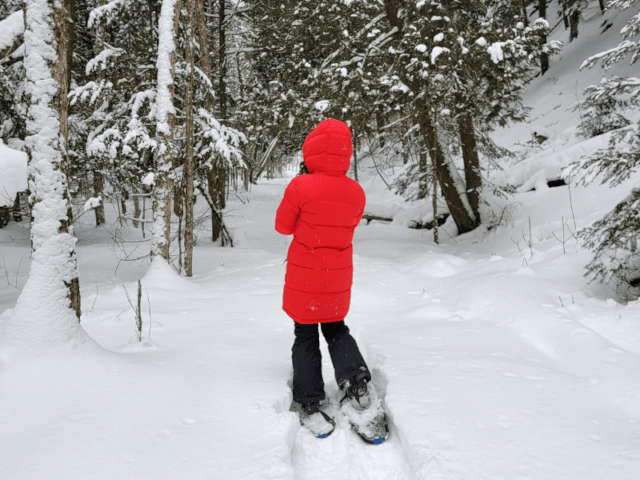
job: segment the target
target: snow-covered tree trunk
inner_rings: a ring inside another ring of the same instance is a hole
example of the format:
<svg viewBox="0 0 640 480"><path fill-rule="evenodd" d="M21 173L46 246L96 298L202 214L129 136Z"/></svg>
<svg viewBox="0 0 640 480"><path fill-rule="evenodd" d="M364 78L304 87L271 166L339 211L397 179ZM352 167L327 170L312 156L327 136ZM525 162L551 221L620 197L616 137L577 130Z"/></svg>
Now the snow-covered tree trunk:
<svg viewBox="0 0 640 480"><path fill-rule="evenodd" d="M163 0L158 25L158 32L159 38L157 68L158 72L156 106L156 127L158 139L158 148L155 161L155 183L153 191L153 219L151 253L152 257L162 257L169 262L171 206L171 194L173 186L173 180L170 174L173 166L172 159L172 150L175 125L174 90L174 82L176 55L175 41L182 0Z"/></svg>
<svg viewBox="0 0 640 480"><path fill-rule="evenodd" d="M72 342L85 342L88 338L79 323L80 311L80 298L78 274L69 198L68 179L69 160L67 154L68 61L69 43L64 3L54 0L25 0L25 58L27 114L27 130L26 145L29 158L29 184L32 215L31 236L33 251L30 275L20 295L2 338L2 345L19 350L34 348L62 346Z"/></svg>

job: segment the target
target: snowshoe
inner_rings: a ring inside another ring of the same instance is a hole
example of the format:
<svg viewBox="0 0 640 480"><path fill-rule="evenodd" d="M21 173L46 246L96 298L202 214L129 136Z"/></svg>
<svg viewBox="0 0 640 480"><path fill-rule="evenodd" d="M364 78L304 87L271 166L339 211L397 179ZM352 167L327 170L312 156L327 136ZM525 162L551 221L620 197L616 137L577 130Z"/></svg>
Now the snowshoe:
<svg viewBox="0 0 640 480"><path fill-rule="evenodd" d="M351 424L354 431L366 442L372 444L381 444L388 438L389 432L389 428L387 418L382 406L382 401L378 396L373 384L367 384L366 373L358 375L352 385L348 380L342 386L345 395L341 402L341 409Z"/></svg>
<svg viewBox="0 0 640 480"><path fill-rule="evenodd" d="M335 421L326 413L320 409L320 402L316 402L307 404L300 404L294 401L294 410L299 413L301 424L309 430L312 434L318 438L326 438L333 433L335 426Z"/></svg>

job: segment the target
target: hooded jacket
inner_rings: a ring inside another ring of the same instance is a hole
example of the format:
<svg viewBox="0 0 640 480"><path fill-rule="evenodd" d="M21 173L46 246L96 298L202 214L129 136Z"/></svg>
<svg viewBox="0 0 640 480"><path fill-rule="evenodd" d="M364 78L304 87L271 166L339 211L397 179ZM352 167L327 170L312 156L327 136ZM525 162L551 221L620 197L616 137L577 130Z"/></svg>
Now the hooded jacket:
<svg viewBox="0 0 640 480"><path fill-rule="evenodd" d="M333 119L327 119L319 124L306 138L302 148L304 161L310 173L294 178L286 188L284 197L277 210L275 228L282 235L295 235L288 252L283 302L283 310L298 323L309 324L340 321L344 319L349 309L353 274L352 257L352 242L354 231L361 219L365 204L365 194L359 184L345 175L349 168L352 151L351 133L346 123Z"/></svg>

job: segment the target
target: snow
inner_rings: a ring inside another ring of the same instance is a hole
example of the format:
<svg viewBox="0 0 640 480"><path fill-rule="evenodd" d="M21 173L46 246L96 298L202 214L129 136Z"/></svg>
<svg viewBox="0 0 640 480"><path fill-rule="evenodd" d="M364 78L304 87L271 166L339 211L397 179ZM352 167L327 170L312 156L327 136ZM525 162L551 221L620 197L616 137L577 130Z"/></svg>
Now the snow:
<svg viewBox="0 0 640 480"><path fill-rule="evenodd" d="M583 60L593 53L582 42L566 44L562 62L552 59L550 72L529 84L524 103L533 107L529 123L512 126L494 135L501 144L516 147L520 159L492 174L492 182L521 188L509 199L490 198L482 218L492 212L504 221L457 237L447 222L436 246L430 231L409 229L403 217L432 218L429 202L407 202L393 194L369 168L370 158L360 157L361 183L367 194L367 213L394 217L394 222L361 222L354 237L354 282L351 310L346 320L372 371L374 384L390 417L391 437L381 446L364 445L337 407L340 397L324 344L323 369L330 412L336 414L337 430L325 440L313 438L290 409L292 322L280 309L289 239L273 231L274 213L293 172L230 195L226 215L238 248L220 248L209 243L206 228L201 226L192 279L180 278L165 262L123 262L107 230L76 222L83 306L82 326L103 349L89 348L86 338L63 351L44 350L25 358L1 350L0 395L0 478L63 480L130 478L141 480L163 478L232 480L395 479L411 480L524 479L637 480L640 463L640 302L619 303L608 286L586 281L582 274L590 256L571 235L604 215L640 180L638 173L617 188L598 185L546 188L546 180L559 177L573 160L607 144L607 135L587 140L574 136L580 114L566 110L587 85L599 81L601 70L577 71ZM46 283L25 287L26 270L40 259L32 258L26 220L0 230L0 332L25 304L16 305L19 289L30 290L34 316L43 307L40 298L60 294ZM580 23L580 36L595 38L600 49L618 44L615 31L629 17L608 13L616 25L600 36L601 16ZM143 293L143 343L133 339L134 317L122 287L134 293L141 278ZM142 242L139 229L117 229L120 238L129 242ZM105 204L108 221L116 229L116 205ZM534 131L549 138L543 144L528 144ZM197 214L204 217L208 208L199 198ZM382 169L389 181L402 170ZM623 65L611 72L619 75L633 69ZM564 30L553 39L567 39ZM34 323L32 334L42 339Z"/></svg>
<svg viewBox="0 0 640 480"><path fill-rule="evenodd" d="M448 48L436 46L437 47L434 47L431 53L431 63L434 64L439 56L443 53L451 51Z"/></svg>
<svg viewBox="0 0 640 480"><path fill-rule="evenodd" d="M11 149L4 144L0 138L0 171L2 174L0 177L0 207L12 206L18 192L22 192L27 190L27 162L28 158L26 153Z"/></svg>
<svg viewBox="0 0 640 480"><path fill-rule="evenodd" d="M95 208L101 205L102 201L102 196L97 196L99 197L90 197L85 203L83 207L83 212L85 212Z"/></svg>
<svg viewBox="0 0 640 480"><path fill-rule="evenodd" d="M23 35L24 31L24 16L22 10L18 10L4 19L0 21L0 52L13 46L17 38Z"/></svg>
<svg viewBox="0 0 640 480"><path fill-rule="evenodd" d="M153 186L155 183L155 175L153 172L149 172L151 173L146 174L142 180L141 183L147 186Z"/></svg>
<svg viewBox="0 0 640 480"><path fill-rule="evenodd" d="M355 231L353 304L347 321L373 372L374 381L391 419L391 436L381 447L363 444L336 407L340 399L325 346L323 366L330 411L337 416L337 430L326 440L313 439L290 410L292 323L280 309L286 251L290 240L272 231L275 211L292 172L286 178L263 182L229 199L229 225L235 237L244 239L240 248L218 248L203 239L196 248L193 280L182 278L163 262L120 265L100 228L78 225L83 301L83 326L106 351L90 354L79 352L5 363L0 375L4 393L0 400L0 442L6 459L0 469L3 478L27 479L46 471L48 479L162 478L174 470L183 479L199 478L211 471L220 479L402 478L516 478L526 471L530 478L635 479L640 465L640 406L640 316L637 303L619 305L604 286L586 283L581 271L589 255L569 239L566 254L554 234L562 239L562 221L572 217L567 187L516 194L511 222L490 232L483 230L432 244L430 231L408 229L400 223L360 225ZM615 205L617 191L599 185L571 188L578 229ZM139 277L143 288L143 344L133 340L133 312L120 285L135 293ZM30 250L26 240L0 243L11 278L20 270L16 261ZM379 181L364 181L369 210L389 199ZM0 309L12 308L15 288L0 288ZM16 237L23 227L14 224L0 238ZM108 219L115 221L115 205L106 204ZM522 238L529 238L529 218L533 245L528 248ZM126 234L132 240L139 238L133 229ZM11 313L0 315L0 326Z"/></svg>
<svg viewBox="0 0 640 480"><path fill-rule="evenodd" d="M490 55L493 63L497 64L504 59L504 54L502 48L507 42L495 42L487 48L487 51Z"/></svg>

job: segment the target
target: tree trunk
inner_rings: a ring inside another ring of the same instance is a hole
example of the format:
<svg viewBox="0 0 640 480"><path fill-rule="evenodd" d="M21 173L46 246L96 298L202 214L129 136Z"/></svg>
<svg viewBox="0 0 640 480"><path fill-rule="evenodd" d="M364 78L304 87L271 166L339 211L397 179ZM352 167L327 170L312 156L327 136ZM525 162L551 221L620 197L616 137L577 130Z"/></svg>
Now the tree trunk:
<svg viewBox="0 0 640 480"><path fill-rule="evenodd" d="M158 147L155 162L155 183L153 191L153 220L151 250L152 257L161 257L169 262L171 206L171 195L173 187L173 181L169 175L169 171L172 167L172 145L175 128L174 85L176 54L176 34L178 27L182 0L163 0L158 24L159 28L159 53L157 62L158 78L158 91L156 99L157 111L156 117L157 121L156 128L158 136Z"/></svg>
<svg viewBox="0 0 640 480"><path fill-rule="evenodd" d="M138 191L134 190L133 198L134 208L134 217L135 219L139 219L141 216L141 211L140 206L139 195L137 195ZM139 224L140 223L136 220L134 220L133 223L134 228L138 228Z"/></svg>
<svg viewBox="0 0 640 480"><path fill-rule="evenodd" d="M68 101L67 74L69 47L67 16L63 3L52 0L26 0L24 4L25 14L25 96L27 105L26 126L27 131L26 144L29 161L29 182L32 217L31 239L33 251L29 277L21 292L14 310L6 324L0 350L6 351L7 347L19 350L34 348L41 354L43 347L62 347L75 340L76 348L87 341L86 334L79 325L81 305L75 244L76 240L72 234L68 182L69 160L66 154Z"/></svg>
<svg viewBox="0 0 640 480"><path fill-rule="evenodd" d="M566 10L566 0L562 0L561 2L562 10L562 16L565 30L569 29L569 21Z"/></svg>
<svg viewBox="0 0 640 480"><path fill-rule="evenodd" d="M599 5L602 13L604 14L606 9L606 7L604 1L605 0L599 0Z"/></svg>
<svg viewBox="0 0 640 480"><path fill-rule="evenodd" d="M522 0L522 10L523 20L525 27L528 27L529 26L529 22L527 10L526 5L526 0Z"/></svg>
<svg viewBox="0 0 640 480"><path fill-rule="evenodd" d="M209 44L206 25L205 21L204 0L196 0L195 11L196 21L198 33L200 52L200 68L210 81L211 77L212 64L210 54ZM211 96L208 92L205 98L205 109L210 112L213 104Z"/></svg>
<svg viewBox="0 0 640 480"><path fill-rule="evenodd" d="M570 42L578 38L578 27L580 15L580 11L576 8L574 8L571 13L569 18L570 24Z"/></svg>
<svg viewBox="0 0 640 480"><path fill-rule="evenodd" d="M383 135L383 129L386 125L386 117L379 112L377 110L375 114L376 119L376 123L379 143L381 148L385 146Z"/></svg>
<svg viewBox="0 0 640 480"><path fill-rule="evenodd" d="M219 101L221 118L225 120L227 116L226 107L226 86L225 82L226 76L226 61L225 57L226 53L225 11L225 0L219 0L219 69L220 73L219 84Z"/></svg>
<svg viewBox="0 0 640 480"><path fill-rule="evenodd" d="M102 197L104 187L103 176L100 170L94 170L93 175L93 193L95 198ZM106 222L105 218L104 207L104 200L105 199L101 198L99 205L95 207L94 212L95 212L96 226L100 226Z"/></svg>
<svg viewBox="0 0 640 480"><path fill-rule="evenodd" d="M192 109L193 105L194 60L193 56L194 24L194 4L197 0L187 0L188 15L187 32L187 36L185 48L185 59L189 70L189 74L185 89L185 114L186 118L185 141L185 164L184 168L185 194L185 230L184 234L185 256L185 273L187 277L191 277L193 273L192 265L193 259L193 242L194 176L193 147L194 126L193 113Z"/></svg>
<svg viewBox="0 0 640 480"><path fill-rule="evenodd" d="M478 220L480 218L479 211L479 207L480 191L482 187L482 181L480 164L472 119L468 115L464 114L457 117L461 142L465 173L466 193L473 213Z"/></svg>
<svg viewBox="0 0 640 480"><path fill-rule="evenodd" d="M353 129L352 127L353 149L353 155L354 163L353 161L354 174L354 178L357 183L359 181L358 176L358 159L357 154L358 142L357 138L354 133Z"/></svg>
<svg viewBox="0 0 640 480"><path fill-rule="evenodd" d="M226 207L225 190L225 183L226 173L221 164L220 159L208 173L208 190L214 207L216 212L212 212L212 241L215 241L219 238L222 231L222 226L218 217L222 218L222 210Z"/></svg>
<svg viewBox="0 0 640 480"><path fill-rule="evenodd" d="M421 149L419 156L419 170L418 193L418 199L423 200L427 195L427 154L425 149Z"/></svg>
<svg viewBox="0 0 640 480"><path fill-rule="evenodd" d="M450 159L446 157L437 138L435 129L432 124L426 104L421 100L415 100L417 117L422 135L435 168L437 176L443 195L460 234L473 230L478 226L479 222L474 216L464 191L460 192L460 186L461 180L458 173Z"/></svg>
<svg viewBox="0 0 640 480"><path fill-rule="evenodd" d="M546 52L542 52L540 57L541 73L543 76L549 68L549 57ZM542 18L546 20L546 14L547 0L539 0L539 18ZM545 35L542 40L546 43L547 39Z"/></svg>
<svg viewBox="0 0 640 480"><path fill-rule="evenodd" d="M415 110L421 133L432 161L441 190L450 212L461 234L475 229L480 221L475 217L467 199L466 192L461 188L462 180L450 158L446 157L437 138L435 129L432 124L428 107L419 96L422 92L421 85L416 83L406 75L401 63L399 70L401 79L419 99L414 100ZM393 37L399 43L403 38L403 22L399 17L400 5L398 0L385 0L384 4L390 26L398 28Z"/></svg>

